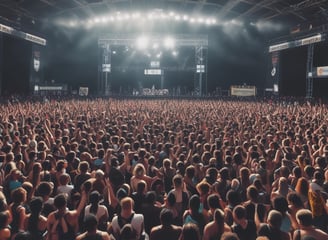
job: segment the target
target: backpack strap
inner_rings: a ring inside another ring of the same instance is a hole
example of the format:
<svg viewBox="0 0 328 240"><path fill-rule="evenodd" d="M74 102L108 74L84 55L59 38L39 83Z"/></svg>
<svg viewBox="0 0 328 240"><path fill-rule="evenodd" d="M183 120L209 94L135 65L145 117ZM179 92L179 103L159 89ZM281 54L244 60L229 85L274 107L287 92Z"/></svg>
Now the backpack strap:
<svg viewBox="0 0 328 240"><path fill-rule="evenodd" d="M301 240L301 230L299 229L298 228L295 232L296 240Z"/></svg>
<svg viewBox="0 0 328 240"><path fill-rule="evenodd" d="M123 218L119 213L118 218L118 224L121 230L125 224L127 224L131 223L134 216L134 213L132 213L130 217L127 219Z"/></svg>

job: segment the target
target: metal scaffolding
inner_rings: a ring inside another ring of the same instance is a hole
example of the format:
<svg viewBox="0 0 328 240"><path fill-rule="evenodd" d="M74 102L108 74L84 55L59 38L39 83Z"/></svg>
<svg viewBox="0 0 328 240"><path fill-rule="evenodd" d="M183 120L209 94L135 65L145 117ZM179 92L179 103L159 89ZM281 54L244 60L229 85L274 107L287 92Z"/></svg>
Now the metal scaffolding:
<svg viewBox="0 0 328 240"><path fill-rule="evenodd" d="M171 68L169 67L161 66L162 72L165 70L178 71L194 71L195 75L195 80L194 91L197 96L201 96L208 91L203 89L205 84L207 87L207 54L204 54L208 47L208 35L198 35L180 34L171 36L175 43L175 47L193 47L195 50L195 65L193 69L188 68L184 69L175 67ZM98 94L107 96L111 94L111 84L110 73L113 68L111 60L111 52L112 46L134 46L139 36L130 34L113 34L102 36L98 39L98 46L100 54L98 66ZM149 42L159 42L164 40L163 35L153 35L148 37ZM120 66L120 68L133 69L133 66ZM161 86L163 89L164 81L164 77L162 74L161 79ZM202 65L201 71L197 68Z"/></svg>
<svg viewBox="0 0 328 240"><path fill-rule="evenodd" d="M313 62L314 48L314 44L310 44L309 46L308 44L307 62L306 81L306 98L312 98L313 94Z"/></svg>

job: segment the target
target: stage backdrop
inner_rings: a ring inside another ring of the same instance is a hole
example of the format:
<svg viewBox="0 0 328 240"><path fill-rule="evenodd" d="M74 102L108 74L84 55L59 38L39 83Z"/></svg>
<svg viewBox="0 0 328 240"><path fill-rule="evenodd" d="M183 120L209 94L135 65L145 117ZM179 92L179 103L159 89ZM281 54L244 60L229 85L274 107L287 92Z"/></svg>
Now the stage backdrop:
<svg viewBox="0 0 328 240"><path fill-rule="evenodd" d="M30 73L29 90L29 94L33 94L35 87L36 86L43 85L44 83L44 47L40 45L33 44L32 47L32 53L30 67Z"/></svg>

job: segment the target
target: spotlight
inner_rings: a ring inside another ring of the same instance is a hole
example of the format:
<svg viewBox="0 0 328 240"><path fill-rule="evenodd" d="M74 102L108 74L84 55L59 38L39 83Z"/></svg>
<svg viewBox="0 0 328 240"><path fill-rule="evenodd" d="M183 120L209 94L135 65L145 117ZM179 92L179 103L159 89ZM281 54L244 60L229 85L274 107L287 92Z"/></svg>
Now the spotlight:
<svg viewBox="0 0 328 240"><path fill-rule="evenodd" d="M180 21L181 19L180 15L176 15L175 18L176 21Z"/></svg>
<svg viewBox="0 0 328 240"><path fill-rule="evenodd" d="M146 49L148 45L149 41L149 40L146 36L142 36L138 38L136 44L138 49Z"/></svg>
<svg viewBox="0 0 328 240"><path fill-rule="evenodd" d="M100 19L99 18L95 18L93 21L96 23L99 23L100 21Z"/></svg>
<svg viewBox="0 0 328 240"><path fill-rule="evenodd" d="M159 45L158 43L154 43L153 45L153 49L158 49Z"/></svg>
<svg viewBox="0 0 328 240"><path fill-rule="evenodd" d="M124 18L127 20L131 19L130 18L130 15L129 14L125 14Z"/></svg>
<svg viewBox="0 0 328 240"><path fill-rule="evenodd" d="M184 15L183 18L184 21L187 21L189 19L188 15Z"/></svg>
<svg viewBox="0 0 328 240"><path fill-rule="evenodd" d="M178 52L174 50L172 53L173 56L176 57L178 56Z"/></svg>
<svg viewBox="0 0 328 240"><path fill-rule="evenodd" d="M147 17L149 20L153 19L153 14L151 13L150 12L147 16Z"/></svg>
<svg viewBox="0 0 328 240"><path fill-rule="evenodd" d="M132 16L133 19L136 19L140 18L140 13L136 12L137 13L133 13Z"/></svg>
<svg viewBox="0 0 328 240"><path fill-rule="evenodd" d="M197 19L198 23L203 23L204 21L204 19L200 17L200 18Z"/></svg>
<svg viewBox="0 0 328 240"><path fill-rule="evenodd" d="M75 27L76 26L76 22L72 21L70 21L69 24L70 27Z"/></svg>
<svg viewBox="0 0 328 240"><path fill-rule="evenodd" d="M170 49L174 48L175 44L175 42L173 38L172 37L168 37L164 39L164 46L169 49Z"/></svg>

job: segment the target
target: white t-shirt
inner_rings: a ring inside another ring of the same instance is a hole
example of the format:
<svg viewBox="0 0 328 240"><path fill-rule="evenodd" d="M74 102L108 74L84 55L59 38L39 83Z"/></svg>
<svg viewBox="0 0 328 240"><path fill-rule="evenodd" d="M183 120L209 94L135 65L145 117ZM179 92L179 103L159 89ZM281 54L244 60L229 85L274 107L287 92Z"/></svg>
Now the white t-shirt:
<svg viewBox="0 0 328 240"><path fill-rule="evenodd" d="M108 211L106 207L103 205L98 205L98 209L96 214L95 215L98 221L100 220L100 218L106 214L108 215ZM87 205L85 208L85 216L89 215L90 213L90 211L91 205Z"/></svg>
<svg viewBox="0 0 328 240"><path fill-rule="evenodd" d="M57 191L58 194L62 193L64 194L68 194L66 195L70 196L70 194L74 187L73 185L60 185L62 186L58 186Z"/></svg>
<svg viewBox="0 0 328 240"><path fill-rule="evenodd" d="M142 214L138 214L134 213L133 217L130 224L131 224L132 228L136 231L136 239L140 239L141 236L144 232L144 218ZM113 234L115 238L119 237L121 228L118 222L118 217L117 215L113 217L112 224Z"/></svg>

